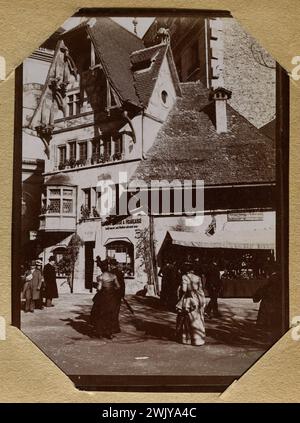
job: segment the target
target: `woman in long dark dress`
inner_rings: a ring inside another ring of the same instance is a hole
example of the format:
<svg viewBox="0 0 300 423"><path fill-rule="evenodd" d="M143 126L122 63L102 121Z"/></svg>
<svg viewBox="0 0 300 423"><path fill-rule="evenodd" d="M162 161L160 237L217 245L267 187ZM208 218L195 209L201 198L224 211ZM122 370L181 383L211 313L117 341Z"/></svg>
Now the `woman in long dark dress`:
<svg viewBox="0 0 300 423"><path fill-rule="evenodd" d="M113 330L117 323L115 320L117 315L116 311L119 304L119 292L120 286L117 277L108 270L108 264L106 260L101 266L102 273L98 280L99 283L97 292L93 299L93 305L91 313L91 322L94 326L99 337L104 337L110 339L112 339Z"/></svg>

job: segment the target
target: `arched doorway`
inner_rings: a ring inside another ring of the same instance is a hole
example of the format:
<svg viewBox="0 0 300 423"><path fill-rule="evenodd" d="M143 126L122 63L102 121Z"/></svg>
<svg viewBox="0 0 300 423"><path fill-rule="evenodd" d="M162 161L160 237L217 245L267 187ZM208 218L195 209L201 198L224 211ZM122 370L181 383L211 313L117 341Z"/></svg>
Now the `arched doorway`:
<svg viewBox="0 0 300 423"><path fill-rule="evenodd" d="M106 249L106 256L108 257L115 258L118 262L124 273L126 277L134 276L134 246L129 239L118 239L116 240L108 240L105 245Z"/></svg>

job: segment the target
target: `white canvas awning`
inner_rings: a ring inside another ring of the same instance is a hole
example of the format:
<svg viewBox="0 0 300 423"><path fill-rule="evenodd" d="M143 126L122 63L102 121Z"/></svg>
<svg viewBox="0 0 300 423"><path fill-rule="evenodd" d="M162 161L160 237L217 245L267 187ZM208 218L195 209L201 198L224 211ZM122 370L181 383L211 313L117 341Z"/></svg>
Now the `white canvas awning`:
<svg viewBox="0 0 300 423"><path fill-rule="evenodd" d="M208 248L220 248L243 249L262 249L275 250L275 229L256 229L258 230L246 231L220 231L211 236L207 236L205 233L195 232L173 231L169 231L168 233L171 240L172 244L189 247Z"/></svg>

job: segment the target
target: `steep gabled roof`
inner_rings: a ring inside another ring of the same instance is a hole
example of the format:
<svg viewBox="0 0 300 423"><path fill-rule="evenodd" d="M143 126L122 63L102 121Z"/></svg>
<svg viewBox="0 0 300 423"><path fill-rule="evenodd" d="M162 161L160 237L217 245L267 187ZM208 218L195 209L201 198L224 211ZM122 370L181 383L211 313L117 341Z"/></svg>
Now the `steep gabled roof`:
<svg viewBox="0 0 300 423"><path fill-rule="evenodd" d="M134 80L136 92L142 105L146 107L152 94L158 74L166 52L167 48L166 44L160 45L155 46L150 48L137 51L131 54L132 72ZM141 63L145 63L146 67L144 69L138 69L138 66ZM134 70L137 68L138 70Z"/></svg>
<svg viewBox="0 0 300 423"><path fill-rule="evenodd" d="M171 74L177 95L181 94L179 86L179 82L176 69L174 64L172 55L168 44L163 43L148 48L133 52L130 57L131 59L133 76L134 78L136 91L142 106L147 107L155 86L164 57L167 56ZM144 68L140 66L139 65L144 63Z"/></svg>
<svg viewBox="0 0 300 423"><path fill-rule="evenodd" d="M182 98L178 98L176 103L162 127L153 145L146 155L146 159L141 161L132 179L138 178L148 181L156 179L179 180L189 179L196 180L204 180L206 185L217 185L226 184L275 182L275 142L263 134L248 121L227 104L227 111L229 132L221 134L217 134L213 121L214 111L214 104L208 101L210 91L199 82L181 83Z"/></svg>
<svg viewBox="0 0 300 423"><path fill-rule="evenodd" d="M135 90L130 58L131 53L144 48L144 44L142 40L109 18L102 17L93 19L95 23L91 25L87 25L87 30L91 37L97 54L106 71L106 73L112 84L123 101L128 101L136 105L140 105L139 99Z"/></svg>

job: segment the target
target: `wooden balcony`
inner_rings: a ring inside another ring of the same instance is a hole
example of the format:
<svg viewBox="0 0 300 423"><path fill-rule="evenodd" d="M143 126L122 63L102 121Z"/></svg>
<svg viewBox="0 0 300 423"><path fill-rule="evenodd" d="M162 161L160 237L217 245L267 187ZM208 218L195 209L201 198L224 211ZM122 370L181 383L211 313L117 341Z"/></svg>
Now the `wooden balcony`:
<svg viewBox="0 0 300 423"><path fill-rule="evenodd" d="M40 223L39 230L47 232L74 232L76 228L76 216L72 214L65 214L47 213L39 216L40 218Z"/></svg>

